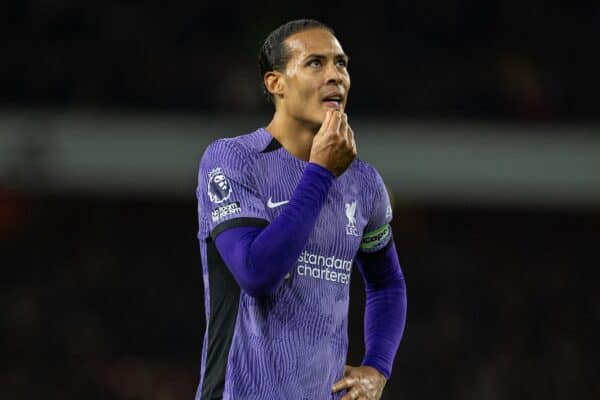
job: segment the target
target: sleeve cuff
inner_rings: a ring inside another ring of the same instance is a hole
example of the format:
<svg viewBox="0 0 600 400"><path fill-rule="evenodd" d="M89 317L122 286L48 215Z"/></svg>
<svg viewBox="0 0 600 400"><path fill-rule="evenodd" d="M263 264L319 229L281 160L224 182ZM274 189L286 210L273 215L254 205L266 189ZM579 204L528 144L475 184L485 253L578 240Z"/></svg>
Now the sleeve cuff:
<svg viewBox="0 0 600 400"><path fill-rule="evenodd" d="M371 367L375 369L380 373L387 379L391 376L391 372L388 368L383 368L380 364L376 362L377 361L370 358L366 357L365 358L361 365Z"/></svg>
<svg viewBox="0 0 600 400"><path fill-rule="evenodd" d="M240 218L236 218L225 221L216 226L211 232L210 235L213 240L222 232L228 229L236 227L246 226L264 228L270 223L267 220L259 218L245 217Z"/></svg>
<svg viewBox="0 0 600 400"><path fill-rule="evenodd" d="M332 172L325 168L315 163L311 162L306 166L305 171L309 171L314 173L317 174L323 178L333 181L336 177L335 176Z"/></svg>

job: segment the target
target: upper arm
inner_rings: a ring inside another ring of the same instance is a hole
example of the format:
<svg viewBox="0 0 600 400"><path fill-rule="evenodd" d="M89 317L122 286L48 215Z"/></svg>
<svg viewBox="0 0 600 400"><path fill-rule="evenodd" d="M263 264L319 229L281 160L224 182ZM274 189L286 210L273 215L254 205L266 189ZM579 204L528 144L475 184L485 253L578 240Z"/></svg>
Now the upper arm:
<svg viewBox="0 0 600 400"><path fill-rule="evenodd" d="M383 180L377 171L373 168L374 175L373 184L372 207L367 224L364 230L359 250L356 258L359 270L364 279L367 286L373 288L384 286L402 276L398 257L393 240L392 229L390 224L393 218L391 200Z"/></svg>
<svg viewBox="0 0 600 400"><path fill-rule="evenodd" d="M198 184L196 193L198 198L199 214L201 221L205 226L205 235L210 234L214 238L219 233L228 228L238 226L258 226L265 227L268 223L268 218L253 171L251 154L245 154L244 149L228 140L218 140L210 145L203 155L198 176Z"/></svg>
<svg viewBox="0 0 600 400"><path fill-rule="evenodd" d="M372 206L367 224L363 232L359 253L374 253L386 247L392 239L392 233L390 224L393 218L391 202L387 189L379 173L373 168L374 175L373 184Z"/></svg>

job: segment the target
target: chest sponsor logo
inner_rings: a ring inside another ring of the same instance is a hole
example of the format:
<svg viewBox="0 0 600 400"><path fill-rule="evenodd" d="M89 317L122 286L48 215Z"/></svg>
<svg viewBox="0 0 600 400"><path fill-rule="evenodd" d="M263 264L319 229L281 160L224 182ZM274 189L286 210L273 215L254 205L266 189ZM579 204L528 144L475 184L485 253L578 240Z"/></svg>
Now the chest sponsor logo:
<svg viewBox="0 0 600 400"><path fill-rule="evenodd" d="M214 223L225 217L229 215L236 214L241 212L241 208L239 202L235 202L233 203L227 204L218 208L213 210L211 214L212 220Z"/></svg>
<svg viewBox="0 0 600 400"><path fill-rule="evenodd" d="M324 256L319 254L311 253L307 251L303 251L298 259L298 264L296 268L297 275L308 277L315 279L319 279L348 285L350 281L350 276L352 265L352 260L348 260L331 256Z"/></svg>
<svg viewBox="0 0 600 400"><path fill-rule="evenodd" d="M360 235L356 226L356 216L355 218L356 213L357 201L355 200L345 204L345 213L348 220L348 224L346 226L346 234L352 236L360 236Z"/></svg>
<svg viewBox="0 0 600 400"><path fill-rule="evenodd" d="M210 201L217 204L223 203L224 201L228 200L232 192L232 188L229 181L225 175L222 171L220 167L218 167L210 171L208 175L209 179L208 184L208 193Z"/></svg>
<svg viewBox="0 0 600 400"><path fill-rule="evenodd" d="M289 201L290 200L286 200L277 202L273 202L271 197L270 196L267 202L267 207L270 208L276 208L283 205L287 204Z"/></svg>

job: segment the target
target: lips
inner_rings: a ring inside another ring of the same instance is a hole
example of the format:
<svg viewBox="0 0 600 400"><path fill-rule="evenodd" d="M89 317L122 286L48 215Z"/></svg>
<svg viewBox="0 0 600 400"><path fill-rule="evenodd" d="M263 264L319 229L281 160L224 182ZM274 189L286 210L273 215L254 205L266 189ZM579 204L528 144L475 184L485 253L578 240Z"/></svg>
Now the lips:
<svg viewBox="0 0 600 400"><path fill-rule="evenodd" d="M341 108L341 103L337 101L324 101L325 106L331 108L338 110L342 109Z"/></svg>
<svg viewBox="0 0 600 400"><path fill-rule="evenodd" d="M340 109L342 105L344 98L343 92L339 91L330 91L323 96L322 100L326 106L337 109Z"/></svg>

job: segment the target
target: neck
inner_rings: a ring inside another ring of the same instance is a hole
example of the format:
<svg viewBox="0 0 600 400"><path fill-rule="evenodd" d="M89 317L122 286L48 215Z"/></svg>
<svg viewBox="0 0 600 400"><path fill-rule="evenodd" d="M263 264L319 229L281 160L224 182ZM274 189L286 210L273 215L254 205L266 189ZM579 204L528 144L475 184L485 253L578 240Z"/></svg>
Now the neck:
<svg viewBox="0 0 600 400"><path fill-rule="evenodd" d="M299 121L289 116L276 111L271 121L266 127L267 131L291 154L297 158L305 161L309 161L313 140L315 135L318 131L319 127L302 121Z"/></svg>

